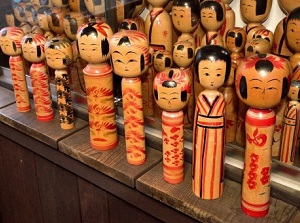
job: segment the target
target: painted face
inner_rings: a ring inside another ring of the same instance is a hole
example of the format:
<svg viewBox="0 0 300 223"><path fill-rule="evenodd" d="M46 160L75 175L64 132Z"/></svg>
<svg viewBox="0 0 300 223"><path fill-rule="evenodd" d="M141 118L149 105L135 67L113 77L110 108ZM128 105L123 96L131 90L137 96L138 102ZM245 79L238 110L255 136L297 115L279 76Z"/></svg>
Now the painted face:
<svg viewBox="0 0 300 223"><path fill-rule="evenodd" d="M232 52L239 52L243 49L244 49L246 41L246 37L247 35L244 29L243 28L235 27L229 30L228 31L226 35L226 45L229 51Z"/></svg>
<svg viewBox="0 0 300 223"><path fill-rule="evenodd" d="M37 21L39 26L45 31L49 31L51 30L48 24L48 22L47 15L43 14L38 14L37 17L38 20Z"/></svg>
<svg viewBox="0 0 300 223"><path fill-rule="evenodd" d="M242 18L244 19L246 23L255 23L253 22L261 23L266 20L270 12L271 7L272 3L272 0L268 0L264 1L260 0L241 0L240 3L240 10Z"/></svg>
<svg viewBox="0 0 300 223"><path fill-rule="evenodd" d="M172 20L174 27L178 30L183 33L189 33L195 30L199 24L199 19L197 19L198 21L196 22L192 25L191 19L192 21L192 16L196 19L196 17L192 15L191 9L192 8L180 6L173 6L172 9Z"/></svg>
<svg viewBox="0 0 300 223"><path fill-rule="evenodd" d="M22 50L24 58L28 61L33 63L37 63L43 61L45 58L44 45L46 41L46 40L43 35L37 34L29 34L25 36L24 36L22 40Z"/></svg>
<svg viewBox="0 0 300 223"><path fill-rule="evenodd" d="M37 25L38 25L37 16L37 11L39 7L38 5L28 5L26 8L25 13L25 17L28 23L32 25L32 26Z"/></svg>
<svg viewBox="0 0 300 223"><path fill-rule="evenodd" d="M17 2L13 9L14 14L16 19L20 22L26 22L25 11L26 4L22 2L19 2L18 4Z"/></svg>
<svg viewBox="0 0 300 223"><path fill-rule="evenodd" d="M224 19L220 20L222 21L217 21L217 18L216 11L212 9L208 8L203 8L201 11L201 23L206 30L209 31L218 31L222 25L224 21Z"/></svg>
<svg viewBox="0 0 300 223"><path fill-rule="evenodd" d="M273 43L274 36L273 32L269 31L271 30L265 29L262 29L258 30L254 33L253 38L261 38L265 39L270 42L271 46Z"/></svg>
<svg viewBox="0 0 300 223"><path fill-rule="evenodd" d="M188 41L183 41L185 42L178 42L174 44L173 57L174 62L178 65L178 66L186 68L190 66L190 65L194 59L194 49L193 44Z"/></svg>
<svg viewBox="0 0 300 223"><path fill-rule="evenodd" d="M166 111L178 111L184 108L188 102L191 94L191 81L189 76L183 71L179 69L174 69L167 68L167 69L157 74L154 80L154 90L155 100L159 107Z"/></svg>
<svg viewBox="0 0 300 223"><path fill-rule="evenodd" d="M24 35L23 31L19 28L15 27L7 27L9 28L5 28L1 29L0 34L0 45L3 52L5 54L9 56L14 56L21 55L22 51L21 46L21 42L22 38Z"/></svg>
<svg viewBox="0 0 300 223"><path fill-rule="evenodd" d="M281 101L286 96L288 92L291 69L289 63L284 59L278 56L270 54L258 54L245 58L239 65L236 72L236 80L235 82L237 94L241 100L249 106L253 108L262 109L268 109L273 108L278 105Z"/></svg>
<svg viewBox="0 0 300 223"><path fill-rule="evenodd" d="M160 72L169 67L172 67L173 62L172 55L169 51L165 50L158 50L154 52L153 59L153 65L154 69L158 72Z"/></svg>
<svg viewBox="0 0 300 223"><path fill-rule="evenodd" d="M299 24L300 26L300 20L293 19L288 21L286 31L287 41L290 48L297 52L300 52L300 29Z"/></svg>
<svg viewBox="0 0 300 223"><path fill-rule="evenodd" d="M299 82L296 84L291 84L288 95L288 98L293 101L299 101L299 94L300 84Z"/></svg>
<svg viewBox="0 0 300 223"><path fill-rule="evenodd" d="M15 26L15 19L13 14L6 14L5 16L6 22L8 26Z"/></svg>
<svg viewBox="0 0 300 223"><path fill-rule="evenodd" d="M221 87L224 83L226 70L226 62L225 62L221 60L214 61L208 60L203 60L199 63L198 67L199 75L199 79L202 86L206 89L212 90L216 90Z"/></svg>
<svg viewBox="0 0 300 223"><path fill-rule="evenodd" d="M99 0L99 4L98 2L96 5L95 0L84 0L85 5L89 13L91 13L93 15L97 15L101 14L105 12L105 4L104 0Z"/></svg>

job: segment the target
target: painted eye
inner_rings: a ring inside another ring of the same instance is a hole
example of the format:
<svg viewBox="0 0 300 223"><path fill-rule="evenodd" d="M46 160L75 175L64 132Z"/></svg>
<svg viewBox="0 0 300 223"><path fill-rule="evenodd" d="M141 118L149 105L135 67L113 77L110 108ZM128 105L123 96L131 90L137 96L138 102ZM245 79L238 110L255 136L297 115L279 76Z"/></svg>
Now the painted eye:
<svg viewBox="0 0 300 223"><path fill-rule="evenodd" d="M220 77L222 75L220 74L216 74L217 77Z"/></svg>
<svg viewBox="0 0 300 223"><path fill-rule="evenodd" d="M209 73L204 73L204 76L210 76Z"/></svg>

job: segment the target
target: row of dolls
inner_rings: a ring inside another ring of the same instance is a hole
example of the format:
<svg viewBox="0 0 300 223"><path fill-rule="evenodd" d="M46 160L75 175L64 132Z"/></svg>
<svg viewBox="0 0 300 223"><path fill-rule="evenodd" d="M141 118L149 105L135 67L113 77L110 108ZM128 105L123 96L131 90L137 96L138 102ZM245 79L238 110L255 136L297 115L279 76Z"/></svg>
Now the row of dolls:
<svg viewBox="0 0 300 223"><path fill-rule="evenodd" d="M187 39L180 38L169 52L178 67L165 69L156 74L153 83L153 97L162 111L162 124L164 179L171 183L180 183L184 177L183 138L184 109L189 101L194 101L196 105L193 113L193 130L192 187L195 195L204 199L213 199L221 196L224 182L224 161L226 129L225 107L228 102L219 90L230 77L234 77L231 55L227 49L217 44L206 45L196 48L189 35ZM113 92L113 72L122 77L122 93L127 160L131 164L136 165L143 164L146 159L146 152L143 113L143 96L141 76L148 72L151 59L149 45L157 55L153 58L159 58L158 54L169 51L159 43L149 42L152 38L139 31L121 31L114 34L106 23L93 21L80 27L76 35L77 45L81 58L88 63L83 69L88 106L91 144L93 148L103 150L114 149L118 142L114 111ZM233 80L237 95L242 103L250 107L245 115L246 143L242 201L242 209L248 214L259 217L267 214L269 204L270 162L275 122L275 112L271 109L279 105L288 93L291 69L290 64L286 59L272 54L255 54L244 59L237 65L236 76ZM24 58L32 63L30 70L36 112L48 110L36 105L47 105L50 98L44 99L47 89L47 69L41 58L44 53L48 65L55 70L58 99L60 119L70 118L73 113L70 109L70 90L68 86L68 72L65 68L71 64L73 56L64 51L70 44L62 37L54 38L43 44L45 38L41 35L28 34L20 39L14 39L21 31L15 27L1 29L1 47L4 53L11 56L10 61L13 79L16 98L22 98L19 102L23 103L22 96L25 89L20 87L26 73L20 73L23 66L21 55L22 49ZM201 84L199 92L194 100L189 100L193 91L193 76L185 71L191 64L197 78ZM285 119L289 127L286 132L293 130L290 126L296 123L292 116ZM44 119L42 114L37 116L43 121L52 120L53 114ZM171 16L175 14L173 10L181 10L183 6L175 6L175 0ZM294 93L299 91L294 81L291 88ZM30 108L25 106L19 111L25 111ZM188 61L183 62L187 57Z"/></svg>

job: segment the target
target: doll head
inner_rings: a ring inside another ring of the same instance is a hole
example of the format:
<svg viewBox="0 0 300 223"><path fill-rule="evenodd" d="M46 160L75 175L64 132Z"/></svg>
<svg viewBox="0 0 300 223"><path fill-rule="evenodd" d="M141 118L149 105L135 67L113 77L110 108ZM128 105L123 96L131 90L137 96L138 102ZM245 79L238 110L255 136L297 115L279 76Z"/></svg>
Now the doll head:
<svg viewBox="0 0 300 223"><path fill-rule="evenodd" d="M12 6L15 17L19 22L26 22L25 11L26 5L27 4L23 2L19 2L17 3L13 3L13 5Z"/></svg>
<svg viewBox="0 0 300 223"><path fill-rule="evenodd" d="M272 49L272 44L271 46L270 42L263 38L254 38L247 42L245 46L245 55L246 57L254 54L262 54L271 53Z"/></svg>
<svg viewBox="0 0 300 223"><path fill-rule="evenodd" d="M50 16L49 14L48 17L48 23L50 28L53 32L57 34L62 35L64 34L64 27L63 23L65 15L68 13L68 9L64 8L52 7Z"/></svg>
<svg viewBox="0 0 300 223"><path fill-rule="evenodd" d="M272 46L273 44L274 35L270 30L266 29L260 29L254 32L256 33L253 34L253 38L261 38L266 39Z"/></svg>
<svg viewBox="0 0 300 223"><path fill-rule="evenodd" d="M148 69L149 63L149 47L147 37L144 33L138 31L130 30L122 31L114 34L109 42L110 47L111 59L111 63L115 74L124 77L136 77L141 75Z"/></svg>
<svg viewBox="0 0 300 223"><path fill-rule="evenodd" d="M39 34L34 34L30 33L32 34L28 34L23 37L21 42L22 46L22 50L24 58L28 61L33 63L37 63L43 61L45 58L45 52L44 47L46 40L46 39L43 35Z"/></svg>
<svg viewBox="0 0 300 223"><path fill-rule="evenodd" d="M48 23L48 15L50 16L52 12L51 13L51 8L48 6L42 6L38 9L37 14L37 20L38 24L41 28L42 29L45 31L49 31L51 30Z"/></svg>
<svg viewBox="0 0 300 223"><path fill-rule="evenodd" d="M20 22L16 19L14 14L13 11L10 11L6 13L5 16L6 24L9 26L18 26L16 27L20 26Z"/></svg>
<svg viewBox="0 0 300 223"><path fill-rule="evenodd" d="M21 55L22 53L21 45L21 41L24 35L23 31L19 28L17 27L5 27L0 30L0 45L3 52L5 54L9 56L14 56Z"/></svg>
<svg viewBox="0 0 300 223"><path fill-rule="evenodd" d="M71 11L76 12L82 12L80 13L85 14L87 13L87 9L86 6L84 2L84 0L69 0L69 6L71 10Z"/></svg>
<svg viewBox="0 0 300 223"><path fill-rule="evenodd" d="M33 26L36 25L38 25L37 12L39 8L39 6L35 4L28 4L25 9L25 16L28 23Z"/></svg>
<svg viewBox="0 0 300 223"><path fill-rule="evenodd" d="M52 2L53 7L66 8L69 6L69 0L51 0Z"/></svg>
<svg viewBox="0 0 300 223"><path fill-rule="evenodd" d="M200 83L205 89L216 90L222 86L226 82L229 77L231 69L231 61L230 54L226 48L216 45L208 45L203 47L202 47L196 51L195 58L195 68L196 74Z"/></svg>
<svg viewBox="0 0 300 223"><path fill-rule="evenodd" d="M76 35L77 39L78 49L82 59L92 64L99 64L105 62L109 59L110 55L109 48L109 40L113 34L111 27L105 23L86 23L81 26L78 30Z"/></svg>
<svg viewBox="0 0 300 223"><path fill-rule="evenodd" d="M172 21L175 28L179 31L183 33L190 33L197 29L198 24L199 26L200 18L200 6L198 1L196 0L186 0L182 1L180 0L176 0L173 2L172 11Z"/></svg>
<svg viewBox="0 0 300 223"><path fill-rule="evenodd" d="M278 0L278 4L280 7L284 12L284 13L288 15L292 10L300 6L300 0L292 0L294 1L286 0Z"/></svg>
<svg viewBox="0 0 300 223"><path fill-rule="evenodd" d="M161 72L160 72L155 76L153 84L154 94L154 98L159 107L166 111L179 111L183 109L187 104L191 95L191 80L188 74L182 70L177 68L168 68Z"/></svg>
<svg viewBox="0 0 300 223"><path fill-rule="evenodd" d="M220 29L224 22L225 18L225 10L224 3L214 0L206 0L201 3L200 4L200 9L201 23L206 30L207 31L217 31Z"/></svg>
<svg viewBox="0 0 300 223"><path fill-rule="evenodd" d="M70 12L65 15L63 23L64 25L64 31L67 36L72 40L76 40L76 36L78 28L85 23L85 19L84 15L80 12Z"/></svg>
<svg viewBox="0 0 300 223"><path fill-rule="evenodd" d="M173 51L173 60L179 67L186 68L190 66L194 59L194 55L195 49L192 43L188 41L180 41L182 42L177 42L174 44Z"/></svg>
<svg viewBox="0 0 300 223"><path fill-rule="evenodd" d="M105 11L105 1L103 0L84 0L85 5L87 9L90 14L95 15L103 14Z"/></svg>
<svg viewBox="0 0 300 223"><path fill-rule="evenodd" d="M291 80L291 84L289 90L288 95L287 95L290 100L293 101L300 101L300 80Z"/></svg>
<svg viewBox="0 0 300 223"><path fill-rule="evenodd" d="M269 15L271 8L272 4L272 0L240 0L240 10L242 18L243 19L245 23L261 23L265 21Z"/></svg>
<svg viewBox="0 0 300 223"><path fill-rule="evenodd" d="M132 19L131 18L125 19L120 23L119 27L119 31L130 30L135 30L139 31L144 32L144 22L141 16L137 16L136 18Z"/></svg>
<svg viewBox="0 0 300 223"><path fill-rule="evenodd" d="M236 76L235 85L237 94L241 101L253 108L260 109L268 109L273 108L276 106L286 97L289 90L289 84L290 80L291 68L288 61L281 57L275 55L269 54L255 54L251 56L244 58L239 65L236 71Z"/></svg>
<svg viewBox="0 0 300 223"><path fill-rule="evenodd" d="M226 34L226 45L228 50L233 53L233 52L236 53L241 52L244 48L246 43L247 35L246 31L242 28L238 27L234 27L234 28L229 29L227 33Z"/></svg>
<svg viewBox="0 0 300 223"><path fill-rule="evenodd" d="M167 68L168 68L172 67L173 63L173 59L172 55L169 51L165 50L158 50L154 52L153 57L153 66L155 70L155 71L160 72Z"/></svg>
<svg viewBox="0 0 300 223"><path fill-rule="evenodd" d="M286 29L285 34L286 32L286 37L288 46L297 53L300 52L300 25L300 7L298 7L291 11L289 15L288 14Z"/></svg>
<svg viewBox="0 0 300 223"><path fill-rule="evenodd" d="M65 69L70 65L71 65L73 56L72 51L72 46L70 42L67 38L63 38L61 37L59 38L54 38L46 42L45 47L46 58L48 66L54 69L58 70Z"/></svg>

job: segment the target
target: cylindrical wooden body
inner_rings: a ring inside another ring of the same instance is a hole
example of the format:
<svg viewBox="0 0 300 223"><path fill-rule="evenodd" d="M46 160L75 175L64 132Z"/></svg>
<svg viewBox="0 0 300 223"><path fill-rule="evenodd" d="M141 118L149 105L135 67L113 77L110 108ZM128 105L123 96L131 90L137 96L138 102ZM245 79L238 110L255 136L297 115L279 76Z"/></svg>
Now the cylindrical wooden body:
<svg viewBox="0 0 300 223"><path fill-rule="evenodd" d="M84 78L86 86L86 90L88 110L89 115L90 137L90 141L91 147L100 150L107 150L112 149L117 146L118 142L114 103L113 92L113 75L111 66L107 62L102 64L89 64L83 69L84 74Z"/></svg>
<svg viewBox="0 0 300 223"><path fill-rule="evenodd" d="M268 213L270 194L270 182L271 160L271 150L274 128L276 116L274 111L269 109L255 109L251 108L247 111L245 120L246 136L246 141L245 156L242 189L242 210L247 214L254 217L263 217Z"/></svg>
<svg viewBox="0 0 300 223"><path fill-rule="evenodd" d="M34 101L35 109L38 121L44 122L51 121L54 117L54 112L52 106L52 101L50 87L47 67L44 62L39 62L41 63L33 63L30 68L30 76Z"/></svg>
<svg viewBox="0 0 300 223"><path fill-rule="evenodd" d="M172 112L162 111L162 130L163 152L163 176L165 181L172 184L177 184L183 181L184 177L184 143L183 122L184 116L183 111Z"/></svg>
<svg viewBox="0 0 300 223"><path fill-rule="evenodd" d="M19 54L18 56L10 56L9 60L9 64L11 72L12 77L12 81L15 97L17 109L20 112L26 112L30 110L31 106L30 107L29 95L27 87L24 64L22 58Z"/></svg>
<svg viewBox="0 0 300 223"><path fill-rule="evenodd" d="M124 77L123 76L121 85L122 85L123 110L124 120L125 135L126 151L127 159L128 163L135 165L139 165L144 163L146 159L146 147L145 142L144 121L143 112L142 89L141 80L139 77L131 78Z"/></svg>
<svg viewBox="0 0 300 223"><path fill-rule="evenodd" d="M72 129L74 126L74 118L73 107L72 103L71 90L69 84L69 78L68 71L66 70L56 70L55 73L56 84L57 96L58 109L60 117L60 125L62 129Z"/></svg>
<svg viewBox="0 0 300 223"><path fill-rule="evenodd" d="M152 66L150 67L149 67L146 73L145 73L141 76L142 86L143 107L144 115L147 116L153 116L154 112L154 107L153 88L153 81L155 74L155 72Z"/></svg>

